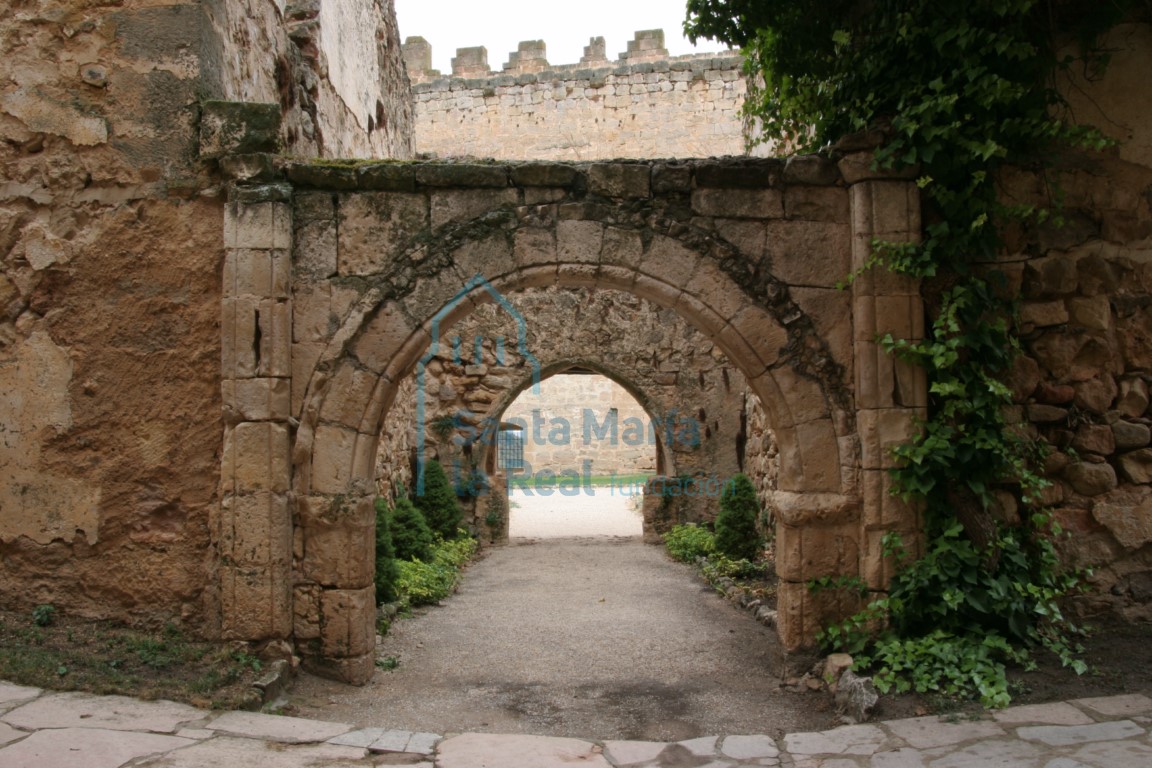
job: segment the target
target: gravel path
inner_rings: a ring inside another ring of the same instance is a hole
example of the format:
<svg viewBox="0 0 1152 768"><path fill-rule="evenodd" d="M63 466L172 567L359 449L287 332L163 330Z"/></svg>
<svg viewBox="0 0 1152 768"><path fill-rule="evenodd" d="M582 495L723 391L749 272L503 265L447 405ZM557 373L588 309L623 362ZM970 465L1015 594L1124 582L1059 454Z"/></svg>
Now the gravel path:
<svg viewBox="0 0 1152 768"><path fill-rule="evenodd" d="M378 671L369 686L353 688L303 675L292 693L293 714L361 725L441 733L473 731L619 739L677 740L724 733L764 733L772 735L833 727L837 722L823 695L783 693L770 663L774 634L716 595L687 566L670 561L661 549L632 538L519 539L495 549L468 569L459 592L440 606L421 610L416 617L395 622L379 651L400 658L400 667L391 671Z"/></svg>

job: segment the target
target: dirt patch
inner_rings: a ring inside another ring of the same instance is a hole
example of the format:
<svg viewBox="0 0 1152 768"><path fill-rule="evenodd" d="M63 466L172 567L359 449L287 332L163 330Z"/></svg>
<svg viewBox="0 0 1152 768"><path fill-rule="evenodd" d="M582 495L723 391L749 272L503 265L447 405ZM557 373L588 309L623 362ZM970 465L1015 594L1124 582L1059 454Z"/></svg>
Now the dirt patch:
<svg viewBox="0 0 1152 768"><path fill-rule="evenodd" d="M174 625L158 632L144 632L114 625L61 616L42 607L35 613L0 611L0 679L20 684L55 690L80 690L103 695L116 694L181 701L205 708L248 709L261 704L252 687L263 666L244 644L217 644L188 640Z"/></svg>

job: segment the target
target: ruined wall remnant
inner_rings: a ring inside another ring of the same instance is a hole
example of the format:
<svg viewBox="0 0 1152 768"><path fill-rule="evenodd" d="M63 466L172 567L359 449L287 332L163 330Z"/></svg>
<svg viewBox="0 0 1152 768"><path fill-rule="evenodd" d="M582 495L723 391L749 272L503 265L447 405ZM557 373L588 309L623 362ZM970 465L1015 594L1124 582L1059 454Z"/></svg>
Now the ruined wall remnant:
<svg viewBox="0 0 1152 768"><path fill-rule="evenodd" d="M529 389L521 393L511 407L506 410L503 419L520 424L526 475L537 474L542 470L558 473L565 472L598 476L607 475L656 474L657 465L656 422L623 386L606 377L583 373L559 375L543 380L538 394Z"/></svg>
<svg viewBox="0 0 1152 768"><path fill-rule="evenodd" d="M6 7L0 35L0 392L0 590L5 608L51 603L68 614L156 623L182 619L188 628L212 633L216 616L214 535L218 529L222 421L220 312L224 258L224 181L199 154L205 99L282 104L285 112L270 121L272 143L305 156L326 153L406 157L411 154L409 100L390 3L361 3L385 45L371 45L381 76L376 88L388 125L375 118L369 131L341 101L337 87L316 65L325 54L303 41L321 38L319 15L306 36L298 26L313 11L268 0L202 0L162 5L136 0L114 3L31 1Z"/></svg>
<svg viewBox="0 0 1152 768"><path fill-rule="evenodd" d="M479 466L492 475L496 470L489 442L463 451L460 444L475 440L482 425L511 417L510 405L531 387L534 365L539 365L544 377L575 366L612 376L628 385L656 420L688 421L697 427L698 444L686 438L663 445L665 473L726 478L737 470L739 410L746 384L743 375L710 339L674 312L625 291L585 287L565 288L549 287L517 290L507 297L525 320L527 358L517 349L517 321L493 305L482 306L447 330L434 357L427 362L424 377L424 412L426 456L442 460L452 473L454 466ZM407 377L387 417L377 455L377 484L385 496L396 488L396 477L411 490L410 462L417 439L416 374ZM709 520L716 514L716 498L697 498L678 503L675 513L686 520ZM571 440L578 448L583 438L578 420ZM644 455L655 460L657 446L645 446ZM605 450L604 442L595 440L589 450ZM482 340L478 364L475 351L475 339ZM439 423L452 426L441 435L435 426ZM497 339L503 339L503 352L498 358Z"/></svg>
<svg viewBox="0 0 1152 768"><path fill-rule="evenodd" d="M645 158L738 155L745 153L745 130L740 111L746 90L739 52L669 57L661 30L639 32L617 62L606 59L603 38L593 38L579 64L550 65L543 41L524 41L499 71L490 71L485 48L459 49L450 78L431 68L431 47L424 38L408 38L403 48L415 99L416 151L440 157L476 156L509 159L591 160L619 157Z"/></svg>

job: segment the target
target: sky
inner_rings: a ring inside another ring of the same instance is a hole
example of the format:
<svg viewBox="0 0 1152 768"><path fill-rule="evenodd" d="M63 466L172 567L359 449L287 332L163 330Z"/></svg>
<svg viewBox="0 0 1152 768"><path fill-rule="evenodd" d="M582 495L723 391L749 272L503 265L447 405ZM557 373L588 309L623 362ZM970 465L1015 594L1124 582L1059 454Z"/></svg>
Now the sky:
<svg viewBox="0 0 1152 768"><path fill-rule="evenodd" d="M665 33L665 45L672 55L714 52L725 47L705 39L696 49L683 37L682 26L685 13L685 0L577 0L573 3L553 0L395 0L401 40L411 35L424 37L432 46L433 67L446 74L451 72L451 60L457 48L479 46L487 47L489 68L499 71L520 40L544 39L550 64L573 64L578 62L591 36L606 37L608 59L614 60L625 50L635 31L662 28Z"/></svg>

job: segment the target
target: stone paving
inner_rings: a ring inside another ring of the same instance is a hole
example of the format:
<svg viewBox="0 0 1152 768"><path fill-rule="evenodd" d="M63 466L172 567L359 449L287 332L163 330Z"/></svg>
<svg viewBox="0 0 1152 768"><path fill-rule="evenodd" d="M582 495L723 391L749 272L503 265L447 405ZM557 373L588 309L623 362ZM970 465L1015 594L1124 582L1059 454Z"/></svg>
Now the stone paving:
<svg viewBox="0 0 1152 768"><path fill-rule="evenodd" d="M76 693L55 693L0 682L0 768L231 768L242 765L263 768L350 768L400 764L422 768L570 768L575 765L603 768L734 768L738 766L782 766L796 768L954 768L996 766L1030 768L1136 768L1152 766L1152 697L1139 693L1010 708L976 719L955 719L933 716L847 726L821 732L789 734L778 740L765 735L712 736L673 743L641 741L596 741L559 737L474 733L444 735L373 728L357 729L347 724L247 712L209 712L178 703Z"/></svg>

